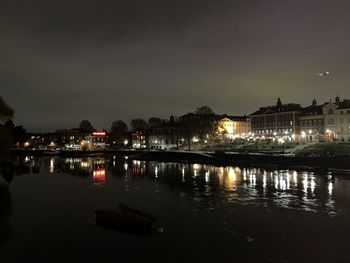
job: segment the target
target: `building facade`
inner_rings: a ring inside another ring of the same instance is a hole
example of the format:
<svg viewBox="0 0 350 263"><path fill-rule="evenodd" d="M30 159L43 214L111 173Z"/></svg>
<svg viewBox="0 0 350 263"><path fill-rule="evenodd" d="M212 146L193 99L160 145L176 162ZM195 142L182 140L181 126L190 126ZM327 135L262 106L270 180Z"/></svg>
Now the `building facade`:
<svg viewBox="0 0 350 263"><path fill-rule="evenodd" d="M299 132L300 134L299 118L302 113L303 108L298 104L290 103L286 104L282 104L280 98L278 98L276 105L264 107L259 108L259 109L250 115L251 131L255 136L266 137L272 137L277 136L288 137L294 140Z"/></svg>
<svg viewBox="0 0 350 263"><path fill-rule="evenodd" d="M148 147L147 143L146 132L145 130L138 130L140 131L135 131L131 133L131 147L135 149L144 149Z"/></svg>
<svg viewBox="0 0 350 263"><path fill-rule="evenodd" d="M250 118L247 116L230 116L225 115L221 116L218 116L218 119L216 123L218 135L223 138L226 139L233 139L239 137L243 137L250 134L251 133L251 129Z"/></svg>
<svg viewBox="0 0 350 263"><path fill-rule="evenodd" d="M302 114L299 118L300 126L300 135L299 139L303 141L311 142L324 141L325 139L324 135L325 129L324 117L323 110L323 105L317 105L317 101L314 99L311 105L303 109Z"/></svg>
<svg viewBox="0 0 350 263"><path fill-rule="evenodd" d="M341 101L339 97L337 96L334 102L330 101L323 106L323 110L325 127L325 133L324 133L326 140L331 141L350 141L350 100L346 99L346 100Z"/></svg>
<svg viewBox="0 0 350 263"><path fill-rule="evenodd" d="M155 127L150 128L148 131L149 136L148 137L148 144L150 149L159 149L163 150L176 149L184 143L184 139L182 138L182 134L181 129L178 123L172 115L168 121L164 121L159 125Z"/></svg>
<svg viewBox="0 0 350 263"><path fill-rule="evenodd" d="M234 134L240 137L245 136L251 133L251 122L250 117L246 116L233 116L232 121L233 119L233 126Z"/></svg>

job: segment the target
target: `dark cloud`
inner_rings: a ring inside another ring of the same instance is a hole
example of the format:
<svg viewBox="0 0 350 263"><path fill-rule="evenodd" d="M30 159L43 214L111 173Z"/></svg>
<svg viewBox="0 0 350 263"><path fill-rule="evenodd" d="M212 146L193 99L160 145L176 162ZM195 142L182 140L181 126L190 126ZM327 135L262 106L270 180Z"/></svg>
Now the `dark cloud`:
<svg viewBox="0 0 350 263"><path fill-rule="evenodd" d="M4 98L16 111L15 122L34 130L44 130L75 126L83 119L88 119L98 127L108 127L114 119L123 119L127 121L134 117L168 116L172 113L179 115L194 110L197 106L208 104L218 113L239 114L249 114L259 106L273 103L279 95L284 101L308 103L315 97L320 101L325 101L337 94L345 97L350 95L347 89L349 78L348 70L350 62L348 25L350 21L348 1L305 0L229 1L164 0L148 1L144 0L124 1L39 1L7 0L0 3L0 92ZM316 72L325 70L333 72L328 78L318 78Z"/></svg>

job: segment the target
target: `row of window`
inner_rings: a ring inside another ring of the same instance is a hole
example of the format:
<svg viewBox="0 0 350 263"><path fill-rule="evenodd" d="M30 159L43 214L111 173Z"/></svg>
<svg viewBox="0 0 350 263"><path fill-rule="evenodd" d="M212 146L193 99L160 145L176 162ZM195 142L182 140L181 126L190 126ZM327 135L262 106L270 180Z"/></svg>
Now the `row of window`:
<svg viewBox="0 0 350 263"><path fill-rule="evenodd" d="M257 130L256 132L259 134L266 134L264 133L268 134L275 133L273 132L283 133L287 132L290 133L294 130L291 129L269 129L265 130Z"/></svg>
<svg viewBox="0 0 350 263"><path fill-rule="evenodd" d="M300 121L300 126L304 127L319 126L323 125L323 120L321 119L317 119L319 120L310 120Z"/></svg>
<svg viewBox="0 0 350 263"><path fill-rule="evenodd" d="M335 124L335 120L333 118L329 118L327 122L329 124ZM340 123L345 123L345 118L340 118L339 121L340 119ZM350 123L350 118L349 116L346 120L346 123Z"/></svg>
<svg viewBox="0 0 350 263"><path fill-rule="evenodd" d="M321 113L315 112L306 112L305 115L318 115Z"/></svg>
<svg viewBox="0 0 350 263"><path fill-rule="evenodd" d="M343 114L350 114L350 110L346 110L345 112L345 110L341 110L340 112L341 116ZM327 111L328 115L333 115L335 113L334 109L330 109Z"/></svg>

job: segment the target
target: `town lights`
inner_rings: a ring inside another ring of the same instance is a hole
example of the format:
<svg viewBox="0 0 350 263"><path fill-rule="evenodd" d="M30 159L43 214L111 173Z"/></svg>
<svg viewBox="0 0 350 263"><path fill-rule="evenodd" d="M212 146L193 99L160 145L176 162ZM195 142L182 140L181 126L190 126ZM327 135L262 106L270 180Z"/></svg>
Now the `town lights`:
<svg viewBox="0 0 350 263"><path fill-rule="evenodd" d="M311 134L312 134L313 131L311 129L308 131L310 135Z"/></svg>
<svg viewBox="0 0 350 263"><path fill-rule="evenodd" d="M128 140L126 138L123 142L125 146L128 144Z"/></svg>
<svg viewBox="0 0 350 263"><path fill-rule="evenodd" d="M200 140L196 137L193 137L192 140L195 144L196 143Z"/></svg>
<svg viewBox="0 0 350 263"><path fill-rule="evenodd" d="M303 130L301 133L302 138L305 138L306 134Z"/></svg>
<svg viewBox="0 0 350 263"><path fill-rule="evenodd" d="M25 142L24 145L24 147L28 147L29 146L29 142Z"/></svg>

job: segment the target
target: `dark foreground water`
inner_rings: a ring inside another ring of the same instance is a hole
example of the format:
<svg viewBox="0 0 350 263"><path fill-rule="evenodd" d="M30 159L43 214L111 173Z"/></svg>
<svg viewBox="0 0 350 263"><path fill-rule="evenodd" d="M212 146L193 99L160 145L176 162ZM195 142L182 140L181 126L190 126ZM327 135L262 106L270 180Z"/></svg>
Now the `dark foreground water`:
<svg viewBox="0 0 350 263"><path fill-rule="evenodd" d="M132 161L119 157L97 158L27 158L22 160L41 166L40 173L15 176L8 191L0 188L0 262L350 262L350 176L279 170L231 167L216 167L208 165ZM159 219L158 225L163 227L165 231L162 235L150 236L135 236L99 227L94 224L94 210L101 208L116 208L119 201L153 214Z"/></svg>

